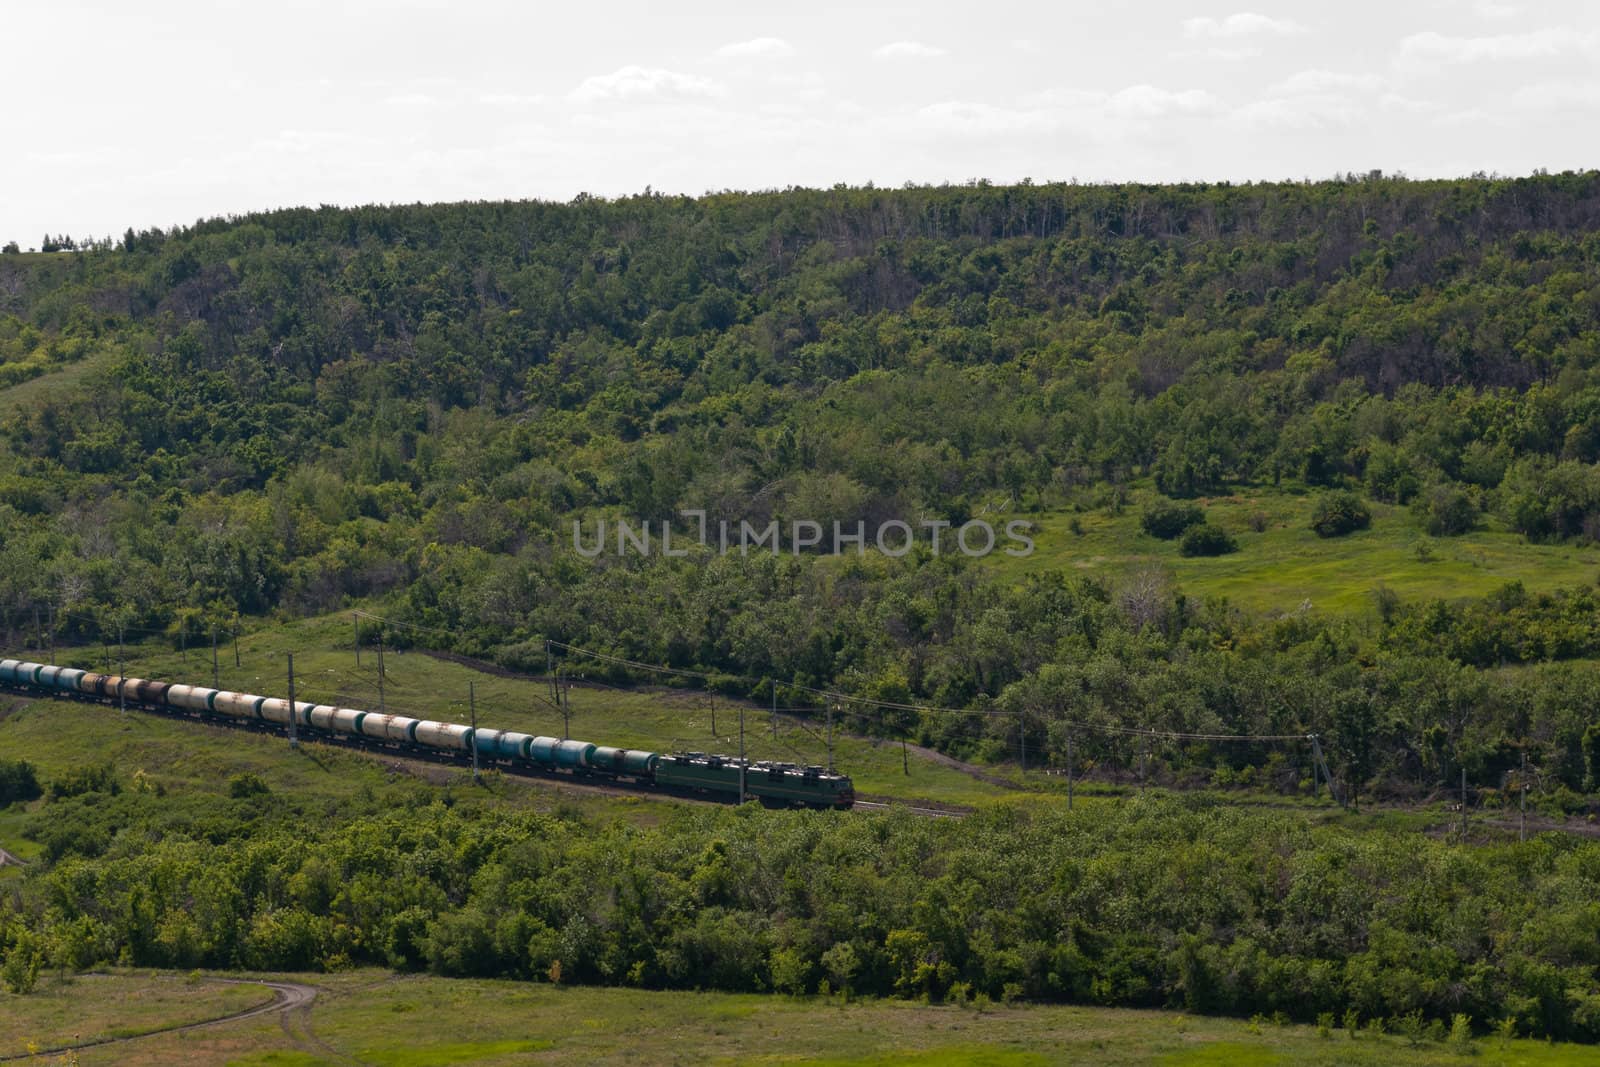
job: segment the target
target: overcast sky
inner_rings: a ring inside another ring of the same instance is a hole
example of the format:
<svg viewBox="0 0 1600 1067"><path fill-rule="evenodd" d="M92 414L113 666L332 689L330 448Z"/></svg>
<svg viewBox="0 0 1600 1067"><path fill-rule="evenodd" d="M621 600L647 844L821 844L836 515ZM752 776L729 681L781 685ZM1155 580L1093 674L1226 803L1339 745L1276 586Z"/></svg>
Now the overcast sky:
<svg viewBox="0 0 1600 1067"><path fill-rule="evenodd" d="M1345 0L1322 3L1228 0L1217 6L1156 0L1095 3L925 0L901 5L701 0L669 4L443 0L314 0L95 3L84 0L2 0L0 41L9 98L0 109L0 238L36 246L44 232L101 235L285 205L615 195L653 188L673 192L916 181L1282 179L1377 168L1420 176L1597 167L1600 156L1600 4L1590 0Z"/></svg>

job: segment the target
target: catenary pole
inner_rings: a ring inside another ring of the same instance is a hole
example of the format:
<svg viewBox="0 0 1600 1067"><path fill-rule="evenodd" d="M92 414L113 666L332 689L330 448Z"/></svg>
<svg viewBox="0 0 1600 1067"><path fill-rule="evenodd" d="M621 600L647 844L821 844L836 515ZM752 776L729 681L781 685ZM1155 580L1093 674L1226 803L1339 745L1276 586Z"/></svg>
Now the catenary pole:
<svg viewBox="0 0 1600 1067"><path fill-rule="evenodd" d="M289 698L289 742L291 749L298 749L298 736L297 727L298 711L296 702L293 654L287 653L288 688Z"/></svg>

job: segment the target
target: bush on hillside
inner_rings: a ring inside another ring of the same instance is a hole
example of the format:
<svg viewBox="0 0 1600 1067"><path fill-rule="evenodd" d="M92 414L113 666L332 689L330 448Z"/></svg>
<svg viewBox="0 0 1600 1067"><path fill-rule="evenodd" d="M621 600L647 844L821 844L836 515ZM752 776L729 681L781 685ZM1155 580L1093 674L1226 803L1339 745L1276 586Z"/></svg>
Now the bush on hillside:
<svg viewBox="0 0 1600 1067"><path fill-rule="evenodd" d="M1313 511L1311 526L1319 536L1326 538L1341 536L1370 526L1371 516L1367 507L1355 494L1345 491L1326 493L1319 499Z"/></svg>
<svg viewBox="0 0 1600 1067"><path fill-rule="evenodd" d="M1221 527L1207 521L1198 525L1190 527L1183 535L1180 545L1181 554L1188 557L1220 556L1237 551L1237 543L1231 535Z"/></svg>
<svg viewBox="0 0 1600 1067"><path fill-rule="evenodd" d="M1172 540L1183 534L1185 530L1204 522L1204 512L1198 505L1165 499L1159 499L1146 507L1141 517L1141 525L1148 534L1164 540Z"/></svg>

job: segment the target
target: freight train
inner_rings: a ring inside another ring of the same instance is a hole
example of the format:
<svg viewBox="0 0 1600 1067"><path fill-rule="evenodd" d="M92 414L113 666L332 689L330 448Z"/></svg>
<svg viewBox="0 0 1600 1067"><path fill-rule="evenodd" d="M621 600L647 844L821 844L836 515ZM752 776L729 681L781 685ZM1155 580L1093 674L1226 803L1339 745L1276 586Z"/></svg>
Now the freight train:
<svg viewBox="0 0 1600 1067"><path fill-rule="evenodd" d="M429 754L476 755L481 764L520 770L562 771L577 776L636 783L716 799L754 798L770 807L850 808L855 801L851 779L819 768L693 752L670 754L598 745L592 743L297 701L208 688L119 676L13 659L0 659L0 687L25 694L74 698L241 723L291 725L308 733Z"/></svg>

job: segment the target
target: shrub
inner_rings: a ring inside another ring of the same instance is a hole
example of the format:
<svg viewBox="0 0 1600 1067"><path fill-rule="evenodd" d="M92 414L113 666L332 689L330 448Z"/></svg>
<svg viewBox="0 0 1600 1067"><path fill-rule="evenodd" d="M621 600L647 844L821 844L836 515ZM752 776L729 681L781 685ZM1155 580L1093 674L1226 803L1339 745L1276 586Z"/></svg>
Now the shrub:
<svg viewBox="0 0 1600 1067"><path fill-rule="evenodd" d="M1371 516L1365 504L1353 493L1340 491L1324 494L1318 501L1313 511L1311 526L1318 535L1326 538L1340 536L1370 526Z"/></svg>
<svg viewBox="0 0 1600 1067"><path fill-rule="evenodd" d="M50 782L47 792L50 800L58 800L90 793L102 793L114 795L121 791L111 764L107 763L87 767L77 768Z"/></svg>
<svg viewBox="0 0 1600 1067"><path fill-rule="evenodd" d="M1201 556L1217 556L1231 553L1237 550L1237 543L1225 530L1209 522L1190 527L1184 534L1180 546L1181 554L1188 557Z"/></svg>
<svg viewBox="0 0 1600 1067"><path fill-rule="evenodd" d="M1417 501L1416 508L1420 513L1427 533L1434 536L1454 536L1470 532L1476 524L1478 512L1469 495L1457 486L1442 485L1433 487Z"/></svg>
<svg viewBox="0 0 1600 1067"><path fill-rule="evenodd" d="M25 801L35 799L41 795L41 791L34 768L26 760L0 760L0 807L18 800Z"/></svg>
<svg viewBox="0 0 1600 1067"><path fill-rule="evenodd" d="M1146 507L1141 517L1141 526L1150 535L1165 540L1172 540L1182 535L1184 531L1204 521L1204 513L1197 504L1160 499Z"/></svg>
<svg viewBox="0 0 1600 1067"><path fill-rule="evenodd" d="M228 781L228 789L230 797L237 799L244 799L257 796L270 795L271 791L267 784L255 773L245 772L230 777Z"/></svg>

